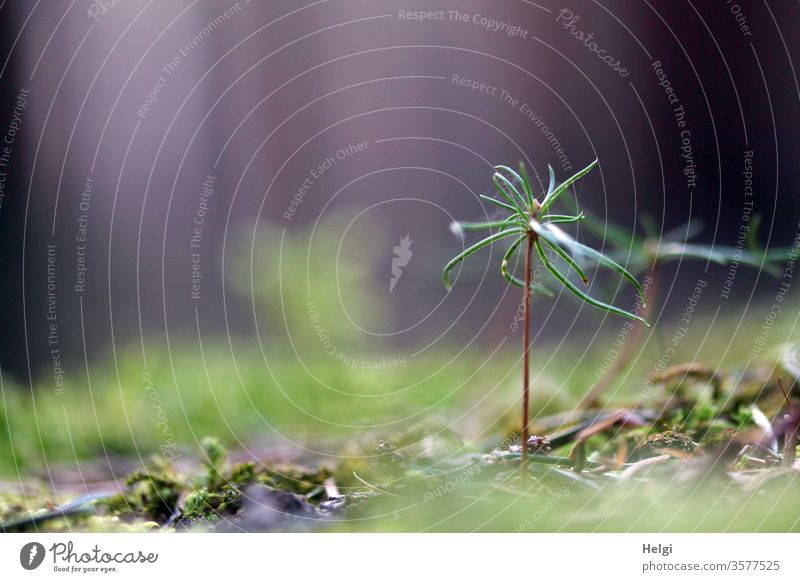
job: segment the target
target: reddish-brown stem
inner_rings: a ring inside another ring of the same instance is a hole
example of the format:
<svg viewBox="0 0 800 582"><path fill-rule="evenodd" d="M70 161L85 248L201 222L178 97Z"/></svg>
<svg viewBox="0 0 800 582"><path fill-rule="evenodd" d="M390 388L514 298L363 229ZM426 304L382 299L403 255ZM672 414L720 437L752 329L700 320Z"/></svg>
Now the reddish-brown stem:
<svg viewBox="0 0 800 582"><path fill-rule="evenodd" d="M794 466L796 456L795 452L798 440L797 436L797 424L792 414L785 414L784 419L785 426L784 433L784 447L782 461L782 466L790 468Z"/></svg>
<svg viewBox="0 0 800 582"><path fill-rule="evenodd" d="M535 237L534 233L528 233L525 263L525 283L523 305L524 326L523 331L523 399L521 445L521 459L523 471L526 466L528 452L529 426L529 391L530 375L529 368L530 334L531 291L532 281L532 255Z"/></svg>
<svg viewBox="0 0 800 582"><path fill-rule="evenodd" d="M622 353L617 357L611 366L607 369L581 401L577 408L584 409L601 406L601 397L627 367L634 355L641 347L640 341L645 325L635 325L626 339ZM647 320L653 311L654 304L657 300L656 294L657 288L657 264L653 264L650 273L651 284L649 296L646 304L639 315Z"/></svg>

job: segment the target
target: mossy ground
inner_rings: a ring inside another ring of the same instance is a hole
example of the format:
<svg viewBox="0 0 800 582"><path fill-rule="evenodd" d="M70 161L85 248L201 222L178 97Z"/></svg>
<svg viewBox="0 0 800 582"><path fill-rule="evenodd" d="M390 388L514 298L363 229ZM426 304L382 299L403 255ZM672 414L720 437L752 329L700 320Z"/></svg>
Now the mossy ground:
<svg viewBox="0 0 800 582"><path fill-rule="evenodd" d="M579 347L538 347L536 361L548 363L534 379L534 433L555 437L552 451L538 450L525 470L520 467L517 441L517 357L512 351L497 356L487 365L463 356L458 366L441 367L449 354L427 354L415 369L357 371L336 361L314 368L318 379L329 387L323 399L292 359L275 358L266 374L261 355L240 350L234 373L230 347L207 348L202 367L189 350L151 361L146 382L134 357L94 377L91 392L77 381L57 398L44 385L29 393L4 384L0 430L0 520L22 529L44 531L324 530L353 531L795 531L800 530L800 486L797 468L781 467L782 443L776 452L743 448L744 439L758 425L757 410L771 419L786 407L776 379L791 385L796 371L783 360L794 331L789 323L772 328L769 347L754 360L750 355L759 319L714 326L714 338L689 334L670 363L701 362L713 371L713 378L683 373L653 387L645 379L664 347L654 338L619 382L604 413L625 410L626 414L591 436L558 433L552 416L573 407L601 367L607 344L598 344L578 357ZM47 513L67 508L68 517L55 518Z"/></svg>

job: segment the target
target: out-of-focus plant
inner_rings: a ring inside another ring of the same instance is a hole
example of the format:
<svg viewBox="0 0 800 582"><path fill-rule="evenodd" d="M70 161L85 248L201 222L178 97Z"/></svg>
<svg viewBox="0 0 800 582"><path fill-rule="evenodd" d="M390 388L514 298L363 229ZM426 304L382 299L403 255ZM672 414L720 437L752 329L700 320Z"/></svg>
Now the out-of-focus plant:
<svg viewBox="0 0 800 582"><path fill-rule="evenodd" d="M776 248L765 251L758 245L757 234L761 216L755 213L749 221L746 237L739 246L709 245L690 242L703 231L702 221L694 219L661 235L653 218L645 214L641 221L643 236L622 227L595 217L581 207L580 212L589 217L584 223L588 231L608 244L607 254L619 261L625 261L627 267L638 276L647 274L649 303L641 306L641 316L648 319L657 300L661 265L671 262L690 260L710 262L725 266L742 265L757 269L777 278L782 272L781 263L789 257L792 248ZM580 403L579 408L587 408L599 405L601 397L624 370L632 359L638 347L642 328L638 326L627 338L625 348L586 394ZM569 204L572 211L579 212L577 203L573 200Z"/></svg>
<svg viewBox="0 0 800 582"><path fill-rule="evenodd" d="M663 264L674 261L699 260L711 262L725 266L735 262L762 270L776 277L781 273L780 261L786 260L791 248L776 248L765 251L758 246L757 235L761 217L756 213L750 220L744 244L737 247L694 243L688 242L702 234L703 224L699 219L691 220L678 227L661 234L652 217L645 215L641 221L643 235L639 235L625 228L592 216L584 210L580 211L593 219L585 222L587 230L608 242L611 247L607 254L617 257L626 257L626 264L633 273L641 274L652 268L654 264ZM578 206L573 203L570 207L574 209Z"/></svg>
<svg viewBox="0 0 800 582"><path fill-rule="evenodd" d="M574 224L587 218L584 214L554 214L551 208L573 184L597 165L597 159L588 166L557 186L554 170L549 166L549 187L540 197L535 194L524 164L520 163L519 172L502 165L495 167L492 182L502 199L480 196L483 200L504 210L508 215L502 219L476 223L464 222L453 223L452 228L457 233L468 231L491 231L490 235L470 246L456 256L445 266L443 274L445 286L450 289L450 272L469 256L484 248L507 239L512 240L502 259L501 272L506 281L523 289L523 401L521 438L522 464L526 463L529 437L529 367L531 296L535 290L543 291L544 287L532 281L532 268L535 254L559 284L593 307L646 323L641 317L591 296L568 277L571 269L587 287L590 281L580 264L588 260L614 271L633 285L645 303L643 288L630 272L614 260L577 240L562 229L560 225ZM508 267L517 250L524 248L524 280L519 279ZM568 267L563 272L556 263L562 263Z"/></svg>

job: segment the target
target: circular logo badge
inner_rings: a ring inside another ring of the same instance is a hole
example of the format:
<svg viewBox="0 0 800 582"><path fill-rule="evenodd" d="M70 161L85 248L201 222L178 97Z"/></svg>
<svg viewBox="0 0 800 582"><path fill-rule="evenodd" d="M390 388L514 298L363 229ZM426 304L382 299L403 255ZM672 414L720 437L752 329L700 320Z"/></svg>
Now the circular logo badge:
<svg viewBox="0 0 800 582"><path fill-rule="evenodd" d="M41 565L45 557L45 549L43 545L37 542L30 542L23 546L20 552L20 562L23 568L27 570L33 570Z"/></svg>

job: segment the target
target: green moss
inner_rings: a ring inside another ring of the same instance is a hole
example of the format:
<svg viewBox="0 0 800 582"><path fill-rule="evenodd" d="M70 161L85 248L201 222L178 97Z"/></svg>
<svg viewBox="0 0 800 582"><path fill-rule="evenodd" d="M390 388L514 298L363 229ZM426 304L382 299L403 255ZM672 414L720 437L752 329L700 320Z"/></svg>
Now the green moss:
<svg viewBox="0 0 800 582"><path fill-rule="evenodd" d="M125 492L114 496L101 503L110 514L142 520L153 521L164 523L176 513L180 497L186 488L186 484L172 471L162 467L152 471L142 470L134 473L126 479Z"/></svg>
<svg viewBox="0 0 800 582"><path fill-rule="evenodd" d="M685 433L672 430L650 435L636 445L633 454L651 456L654 452L666 450L672 450L692 453L696 451L699 445L695 442Z"/></svg>
<svg viewBox="0 0 800 582"><path fill-rule="evenodd" d="M201 442L201 446L205 457L204 462L206 469L206 474L204 482L207 488L213 490L221 487L225 480L224 476L225 464L228 452L218 439L213 437L205 437Z"/></svg>

